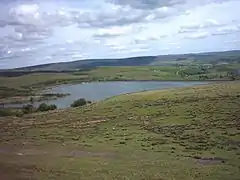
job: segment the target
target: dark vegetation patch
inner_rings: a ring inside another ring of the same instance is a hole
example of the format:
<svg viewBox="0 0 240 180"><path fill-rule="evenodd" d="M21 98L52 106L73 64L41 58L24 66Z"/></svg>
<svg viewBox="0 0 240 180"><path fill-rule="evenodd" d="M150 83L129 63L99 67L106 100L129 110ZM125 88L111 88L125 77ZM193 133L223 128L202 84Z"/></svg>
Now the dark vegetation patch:
<svg viewBox="0 0 240 180"><path fill-rule="evenodd" d="M71 107L79 107L84 106L88 104L91 104L91 101L89 101L83 98L81 98L79 99L74 101L71 105Z"/></svg>
<svg viewBox="0 0 240 180"><path fill-rule="evenodd" d="M220 157L194 157L194 158L196 161L197 162L203 165L216 165L221 164L226 162L226 160Z"/></svg>

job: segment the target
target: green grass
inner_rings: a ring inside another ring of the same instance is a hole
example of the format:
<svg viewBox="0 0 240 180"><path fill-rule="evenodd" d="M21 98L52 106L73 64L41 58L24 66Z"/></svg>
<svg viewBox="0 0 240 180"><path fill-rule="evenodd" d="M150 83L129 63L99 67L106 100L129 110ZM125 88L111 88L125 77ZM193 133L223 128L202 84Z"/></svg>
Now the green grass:
<svg viewBox="0 0 240 180"><path fill-rule="evenodd" d="M85 81L85 80L87 76L85 75L76 75L65 73L32 73L34 74L22 75L24 76L10 77L0 77L0 102L5 103L12 103L27 102L30 96L37 96L33 99L46 99L46 96L40 97L39 96L39 90L43 89L49 86L58 85L56 84L73 83L80 82Z"/></svg>
<svg viewBox="0 0 240 180"><path fill-rule="evenodd" d="M33 87L31 88L38 87L43 87L46 85L52 85L69 81L80 80L84 79L87 76L76 76L71 74L65 73L32 73L34 74L30 74L16 77L7 77L9 78L4 77L0 77L1 86L3 86L11 88L19 89L24 88L22 89L26 88Z"/></svg>
<svg viewBox="0 0 240 180"><path fill-rule="evenodd" d="M204 80L231 80L227 76L227 72L236 69L240 64L234 64L217 66L206 70L206 73L203 73L201 68L199 64L194 64L192 65L188 65L178 66L174 65L170 66L151 66L119 67L101 67L87 72L89 80L92 81L101 80L99 81L118 80L199 80L199 76L202 75L208 76L208 79ZM182 73L183 72L186 74L182 75ZM74 74L78 74L77 72Z"/></svg>
<svg viewBox="0 0 240 180"><path fill-rule="evenodd" d="M80 70L79 72L65 73L34 73L26 75L15 77L0 77L0 102L4 103L15 102L26 102L29 96L34 96L39 95L39 90L50 86L67 83L78 83L86 81L109 81L142 80L178 81L199 80L231 80L231 77L228 76L228 72L238 68L240 64L232 64L215 66L212 68L208 69L204 73L199 64L195 63L190 65L184 65L154 66L140 66L106 67L101 67L94 69ZM238 77L234 79L238 79Z"/></svg>
<svg viewBox="0 0 240 180"><path fill-rule="evenodd" d="M180 79L180 78L176 76L176 68L174 67L162 67L152 66L154 67L148 66L145 66L141 67L104 67L98 68L89 72L89 78L95 80L176 80Z"/></svg>
<svg viewBox="0 0 240 180"><path fill-rule="evenodd" d="M239 149L240 129L239 125L240 105L240 81L228 83L223 83L184 88L136 93L114 97L82 108L72 108L45 113L30 114L20 118L14 117L0 118L0 133L1 137L0 146L0 177L7 179L89 179L161 179L165 180L180 179L190 180L194 179L215 180L224 179L239 180L240 156Z"/></svg>

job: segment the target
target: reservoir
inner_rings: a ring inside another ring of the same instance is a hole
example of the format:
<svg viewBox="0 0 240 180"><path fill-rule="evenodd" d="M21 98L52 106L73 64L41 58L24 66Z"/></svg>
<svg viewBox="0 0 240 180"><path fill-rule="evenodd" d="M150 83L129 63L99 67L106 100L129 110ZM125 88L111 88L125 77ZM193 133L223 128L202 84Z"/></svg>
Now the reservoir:
<svg viewBox="0 0 240 180"><path fill-rule="evenodd" d="M95 82L76 84L66 84L60 85L46 89L41 93L57 94L55 93L65 94L69 94L69 95L61 98L42 101L40 102L34 102L33 106L38 107L42 103L52 104L56 104L58 108L65 108L69 107L74 101L80 98L84 98L91 101L98 101L115 96L123 94L138 92L150 90L156 90L172 88L176 88L185 87L210 83L211 82L191 81L111 81L107 82ZM4 107L20 108L25 104L5 104Z"/></svg>
<svg viewBox="0 0 240 180"><path fill-rule="evenodd" d="M138 92L142 91L151 90L155 90L171 88L185 87L203 84L209 83L210 82L190 81L118 81L114 82L96 82L76 84L72 85L66 84L57 86L50 89L45 90L44 93L67 93L71 95L65 97L54 100L42 101L48 104L56 104L60 108L65 108L69 107L72 102L80 98L85 98L86 100L97 101L103 100L110 97L128 93ZM36 106L41 103L37 102Z"/></svg>

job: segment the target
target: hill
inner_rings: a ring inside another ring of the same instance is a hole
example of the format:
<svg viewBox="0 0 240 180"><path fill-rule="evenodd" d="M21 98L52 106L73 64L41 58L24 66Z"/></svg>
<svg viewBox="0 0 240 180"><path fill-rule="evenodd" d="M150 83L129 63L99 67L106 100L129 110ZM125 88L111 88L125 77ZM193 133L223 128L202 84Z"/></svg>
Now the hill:
<svg viewBox="0 0 240 180"><path fill-rule="evenodd" d="M193 54L187 54L169 55L151 56L135 57L119 59L92 59L82 60L70 62L66 62L47 64L33 66L21 68L13 69L18 71L73 71L78 69L87 68L94 68L102 66L139 66L156 65L167 66L175 64L208 63L212 64L225 63L234 63L240 62L240 50L234 50L236 51L217 52L213 52Z"/></svg>
<svg viewBox="0 0 240 180"><path fill-rule="evenodd" d="M21 117L8 117L0 118L0 177L4 179L37 179L56 179L61 180L70 179L103 179L107 180L118 179L156 179L213 180L226 179L237 180L240 176L239 168L240 160L239 148L240 130L239 122L240 106L240 81L223 83L184 88L136 93L114 97L104 101L80 108L73 108L45 113L32 114Z"/></svg>

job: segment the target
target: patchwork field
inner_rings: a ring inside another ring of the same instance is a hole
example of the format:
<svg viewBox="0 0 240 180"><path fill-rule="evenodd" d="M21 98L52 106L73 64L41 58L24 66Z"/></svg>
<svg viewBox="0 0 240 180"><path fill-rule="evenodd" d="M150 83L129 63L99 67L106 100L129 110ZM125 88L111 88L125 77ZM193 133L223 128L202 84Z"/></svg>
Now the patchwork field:
<svg viewBox="0 0 240 180"><path fill-rule="evenodd" d="M8 117L0 118L0 176L2 180L29 179L55 179L60 180L83 179L155 179L162 180L183 179L190 180L194 179L215 180L223 179L237 180L240 176L240 81L197 86L195 87L136 93L114 97L103 101L80 108L72 108L44 113L29 114L22 117Z"/></svg>

